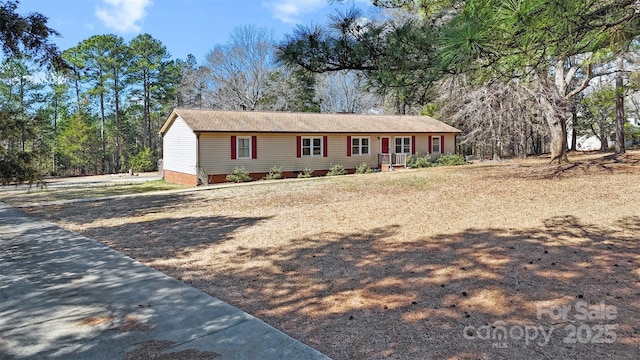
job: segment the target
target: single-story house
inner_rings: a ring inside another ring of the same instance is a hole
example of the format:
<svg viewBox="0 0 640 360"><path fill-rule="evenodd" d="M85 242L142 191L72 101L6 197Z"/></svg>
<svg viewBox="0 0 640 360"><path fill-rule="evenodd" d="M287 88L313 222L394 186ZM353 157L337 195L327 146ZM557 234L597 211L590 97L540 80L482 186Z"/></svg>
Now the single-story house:
<svg viewBox="0 0 640 360"><path fill-rule="evenodd" d="M274 166L281 167L285 177L294 177L304 169L312 169L315 175L323 175L334 165L339 164L351 172L363 162L374 168L388 168L405 165L407 156L429 154L434 158L445 153L454 153L456 148L456 135L461 131L429 116L371 115L271 112L206 110L175 108L159 131L163 138L163 177L170 182L197 185L199 173L208 175L209 183L224 182L234 168L244 167L254 179L262 178Z"/></svg>

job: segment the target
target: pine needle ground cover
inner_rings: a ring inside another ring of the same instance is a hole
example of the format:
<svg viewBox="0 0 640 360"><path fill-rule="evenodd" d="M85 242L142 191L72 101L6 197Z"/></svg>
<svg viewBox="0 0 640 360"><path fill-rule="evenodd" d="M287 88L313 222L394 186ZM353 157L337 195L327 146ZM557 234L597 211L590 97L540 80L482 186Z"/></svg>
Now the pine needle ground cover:
<svg viewBox="0 0 640 360"><path fill-rule="evenodd" d="M154 195L81 203L31 207L27 210L101 242L246 311L335 359L441 359L640 358L640 153L634 152L615 158L599 155L574 155L570 164L547 165L548 159L533 159L316 179L311 181L279 182L177 194Z"/></svg>

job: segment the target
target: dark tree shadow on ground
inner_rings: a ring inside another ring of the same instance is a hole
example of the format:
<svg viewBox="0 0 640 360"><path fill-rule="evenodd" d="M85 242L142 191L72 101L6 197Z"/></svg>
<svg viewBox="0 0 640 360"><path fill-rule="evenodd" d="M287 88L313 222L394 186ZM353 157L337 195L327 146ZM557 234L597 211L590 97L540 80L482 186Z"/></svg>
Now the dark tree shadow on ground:
<svg viewBox="0 0 640 360"><path fill-rule="evenodd" d="M525 359L568 358L591 359L640 359L640 247L640 216L621 217L612 228L586 223L573 215L546 218L543 226L518 230L498 228L474 229L431 236L412 235L406 240L398 227L392 226L354 233L337 231L293 239L283 248L268 247L238 248L232 253L220 254L219 245L232 238L235 231L252 226L269 219L220 216L146 220L110 226L110 245L144 262L152 263L158 260L179 259L173 263L165 261L157 268L177 279L188 273L190 284L256 316L336 359L406 358ZM167 206L179 206L186 199L181 195L179 201L170 196L153 198L138 208L127 208L126 201L86 204L74 209L74 222L86 216L87 222L112 216L155 214ZM606 319L580 319L577 307L614 306L618 314ZM226 259L222 268L215 263L188 263L179 258L206 249ZM550 316L550 310L569 309L565 317ZM259 267L247 269L244 265L250 261L262 263ZM499 338L501 327L515 332ZM489 329L489 339L483 339L481 329ZM518 329L530 332L519 337ZM95 206L104 212L95 215ZM131 243L145 244L134 248ZM602 334L606 325L612 328ZM85 234L92 237L91 228Z"/></svg>
<svg viewBox="0 0 640 360"><path fill-rule="evenodd" d="M193 342L192 334L203 337L237 324L252 320L248 316L232 311L230 307L159 273L111 249L46 222L36 221L11 208L0 207L0 229L7 230L0 234L0 359L34 358L39 359L70 359L125 358L129 352L135 358L169 358L167 354L159 352L171 348L173 358L213 359L220 355L214 352L189 349L185 344ZM237 220L236 225L228 226L230 219L218 218L210 224L215 227L217 221L227 225L216 234L224 238L224 231L231 232L239 226L255 224L258 219ZM221 343L243 342L226 334L216 338ZM180 318L167 318L167 314L174 314ZM183 352L178 346L187 347ZM152 345L164 344L161 348ZM190 329L186 334L182 329Z"/></svg>
<svg viewBox="0 0 640 360"><path fill-rule="evenodd" d="M322 233L312 237L295 239L287 249L245 249L233 254L238 267L245 261L260 259L272 264L249 272L230 269L208 272L198 266L162 267L166 274L192 272L194 285L255 315L335 358L518 358L568 358L597 359L606 357L628 359L640 357L640 283L639 262L640 217L629 217L618 220L618 231L582 223L574 215L548 218L543 228L512 231L501 229L470 229L463 232L403 241L393 227L376 229L362 233ZM596 306L602 304L617 308L616 318L579 320L581 305ZM482 338L478 329L488 325L496 335L496 326L515 331L503 341ZM547 312L560 306L569 307L566 319L551 317ZM603 336L604 325L614 326L615 339ZM518 338L518 329L527 329L530 339ZM305 324L303 332L289 332L301 324ZM546 342L542 330L553 331ZM172 254L178 254L186 249L174 248Z"/></svg>
<svg viewBox="0 0 640 360"><path fill-rule="evenodd" d="M577 160L562 164L551 164L543 166L529 166L531 172L522 172L515 176L533 179L560 179L566 177L578 175L597 174L608 174L637 173L640 169L640 154L632 153L627 153L621 155L611 154L598 159Z"/></svg>
<svg viewBox="0 0 640 360"><path fill-rule="evenodd" d="M162 213L167 207L173 210L188 208L188 204L200 202L203 207L211 205L192 194L172 194L170 195L148 195L142 198L146 201L136 201L134 206L126 199L113 199L61 205L32 207L27 209L31 214L49 217L49 212L55 212L64 206L65 216L64 221L77 224L91 224L97 221L104 221L105 225L87 229L83 234L91 238L101 239L106 245L117 245L118 249L143 262L151 261L155 259L179 257L215 244L220 244L231 238L231 234L242 228L253 226L270 217L191 216L178 218L163 218ZM105 229L114 234L113 239L103 236ZM144 217L153 217L158 215L157 219L148 220ZM119 220L126 220L124 225L118 225ZM140 217L141 221L130 221ZM117 241L122 238L126 241Z"/></svg>
<svg viewBox="0 0 640 360"><path fill-rule="evenodd" d="M127 198L92 200L84 202L68 203L59 205L33 206L25 206L24 209L32 214L48 217L49 213L55 212L64 208L65 214L65 218L78 224L89 224L99 220L107 220L115 218L128 217L138 217L146 215L160 214L168 208L175 209L182 209L189 208L190 203L200 202L203 207L212 205L205 202L195 194L189 193L179 193L175 194L142 195L135 200Z"/></svg>

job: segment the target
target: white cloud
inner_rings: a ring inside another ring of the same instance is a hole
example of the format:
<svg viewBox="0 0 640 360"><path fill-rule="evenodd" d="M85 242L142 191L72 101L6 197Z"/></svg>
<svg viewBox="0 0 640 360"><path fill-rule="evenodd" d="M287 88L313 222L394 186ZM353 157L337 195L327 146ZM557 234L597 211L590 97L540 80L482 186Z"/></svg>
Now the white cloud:
<svg viewBox="0 0 640 360"><path fill-rule="evenodd" d="M140 32L140 26L139 22L143 20L146 15L146 8L152 4L152 0L101 0L103 4L97 6L95 14L103 23L106 27L121 33L136 33Z"/></svg>
<svg viewBox="0 0 640 360"><path fill-rule="evenodd" d="M327 0L276 0L274 1L266 1L265 6L269 8L275 18L286 23L296 23L300 21L300 16L305 14L312 13L329 5Z"/></svg>
<svg viewBox="0 0 640 360"><path fill-rule="evenodd" d="M325 8L331 6L329 0L268 0L263 1L263 5L269 9L273 15L273 17L285 23L295 24L300 22L303 15L310 14ZM369 6L371 6L371 0L350 0L339 3L344 6L351 6L359 4Z"/></svg>

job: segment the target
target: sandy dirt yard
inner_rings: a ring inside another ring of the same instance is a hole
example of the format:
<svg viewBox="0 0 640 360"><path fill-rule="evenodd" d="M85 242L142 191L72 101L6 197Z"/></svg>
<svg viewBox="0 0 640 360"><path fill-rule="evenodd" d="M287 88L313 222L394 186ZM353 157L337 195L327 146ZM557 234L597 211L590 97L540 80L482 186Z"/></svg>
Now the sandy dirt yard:
<svg viewBox="0 0 640 360"><path fill-rule="evenodd" d="M335 359L640 359L640 153L632 152L616 159L602 155L573 155L569 164L550 165L542 158L285 182L275 181L186 193L155 194L91 202L32 206L24 209L99 241L252 314Z"/></svg>

